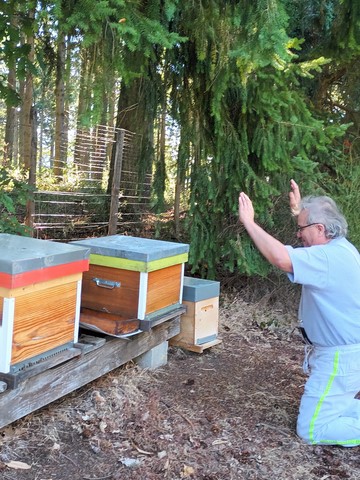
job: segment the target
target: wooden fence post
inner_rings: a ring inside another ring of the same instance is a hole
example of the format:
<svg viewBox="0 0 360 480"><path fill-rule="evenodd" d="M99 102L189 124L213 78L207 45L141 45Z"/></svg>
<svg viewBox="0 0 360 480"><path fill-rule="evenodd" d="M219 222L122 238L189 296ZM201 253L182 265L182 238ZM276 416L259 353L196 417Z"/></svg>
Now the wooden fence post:
<svg viewBox="0 0 360 480"><path fill-rule="evenodd" d="M109 220L108 235L112 235L116 234L117 230L118 216L119 202L120 186L122 169L123 155L124 143L125 131L122 129L116 132L116 136L115 153L113 173L111 193L111 200L110 205Z"/></svg>
<svg viewBox="0 0 360 480"><path fill-rule="evenodd" d="M29 156L30 161L29 168L28 185L34 188L34 192L36 189L36 167L37 145L37 118L36 111L32 106L31 111L31 124L32 128L31 137L31 150ZM34 233L33 226L34 228L35 204L34 193L32 193L26 204L26 215L24 223L31 230L31 234L33 237Z"/></svg>

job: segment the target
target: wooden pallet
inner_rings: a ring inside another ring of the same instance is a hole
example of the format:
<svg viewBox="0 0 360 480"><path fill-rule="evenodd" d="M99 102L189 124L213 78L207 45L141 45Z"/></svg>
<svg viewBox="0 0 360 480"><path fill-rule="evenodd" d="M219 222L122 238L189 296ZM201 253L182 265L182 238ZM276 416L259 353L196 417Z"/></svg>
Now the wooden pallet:
<svg viewBox="0 0 360 480"><path fill-rule="evenodd" d="M157 346L178 334L180 330L180 315L178 310L171 319L167 317L165 321L153 327L150 331L142 332L126 339L91 334L87 339L77 344L67 353L63 352L61 362L55 357L31 367L31 371L27 370L8 377L9 388L0 394L0 429L5 426L83 386Z"/></svg>
<svg viewBox="0 0 360 480"><path fill-rule="evenodd" d="M204 350L208 348L212 347L221 343L223 341L222 340L218 338L216 339L200 345L192 344L179 341L171 339L169 343L170 343L171 346L175 346L197 353L203 353Z"/></svg>

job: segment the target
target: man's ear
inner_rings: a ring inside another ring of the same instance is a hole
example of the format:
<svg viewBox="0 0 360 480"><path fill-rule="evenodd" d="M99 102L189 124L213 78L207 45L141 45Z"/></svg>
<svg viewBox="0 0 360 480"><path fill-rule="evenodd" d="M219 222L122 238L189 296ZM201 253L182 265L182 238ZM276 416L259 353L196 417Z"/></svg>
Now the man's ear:
<svg viewBox="0 0 360 480"><path fill-rule="evenodd" d="M316 227L318 229L319 233L326 235L326 230L324 225L322 224L317 224Z"/></svg>

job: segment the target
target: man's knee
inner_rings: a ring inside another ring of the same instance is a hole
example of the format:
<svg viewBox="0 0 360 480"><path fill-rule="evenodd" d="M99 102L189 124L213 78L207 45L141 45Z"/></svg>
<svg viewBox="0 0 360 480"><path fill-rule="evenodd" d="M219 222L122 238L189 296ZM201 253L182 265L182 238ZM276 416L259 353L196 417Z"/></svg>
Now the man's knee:
<svg viewBox="0 0 360 480"><path fill-rule="evenodd" d="M296 433L305 443L310 444L314 444L314 440L310 438L310 426L308 423L302 422L300 416L297 421Z"/></svg>

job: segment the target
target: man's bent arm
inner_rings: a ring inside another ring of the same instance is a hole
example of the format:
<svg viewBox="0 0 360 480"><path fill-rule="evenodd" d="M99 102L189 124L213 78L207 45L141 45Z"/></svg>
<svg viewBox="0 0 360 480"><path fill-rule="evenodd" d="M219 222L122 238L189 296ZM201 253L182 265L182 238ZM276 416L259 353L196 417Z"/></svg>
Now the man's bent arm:
<svg viewBox="0 0 360 480"><path fill-rule="evenodd" d="M243 224L249 235L258 249L267 260L276 267L288 273L292 273L293 271L292 263L288 252L285 246L279 241L273 237L254 222L254 210L251 201L247 195L242 192L239 197L239 219Z"/></svg>
<svg viewBox="0 0 360 480"><path fill-rule="evenodd" d="M288 252L285 246L279 241L266 232L258 225L254 221L243 225L244 226L257 248L270 263L283 271L289 273L293 273L292 263Z"/></svg>

